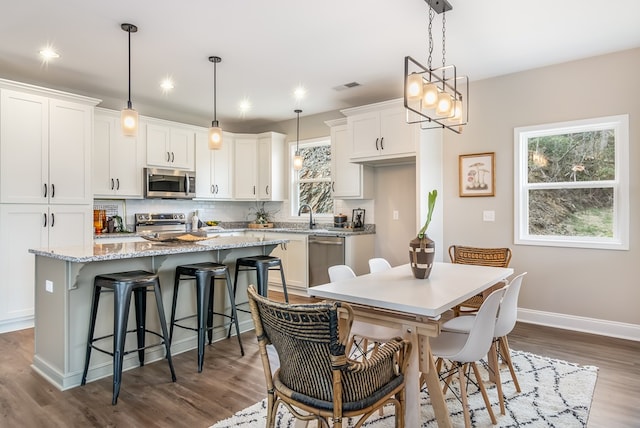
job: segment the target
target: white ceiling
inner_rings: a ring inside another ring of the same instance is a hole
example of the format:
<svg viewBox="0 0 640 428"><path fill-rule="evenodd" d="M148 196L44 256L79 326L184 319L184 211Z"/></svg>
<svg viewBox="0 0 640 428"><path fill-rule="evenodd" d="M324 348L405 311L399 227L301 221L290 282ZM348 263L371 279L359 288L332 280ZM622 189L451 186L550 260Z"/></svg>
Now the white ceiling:
<svg viewBox="0 0 640 428"><path fill-rule="evenodd" d="M0 77L101 98L105 108L122 109L127 100L127 34L119 26L126 22L138 25L139 31L131 35L132 55L132 103L141 114L208 126L212 118L213 66L207 59L213 54L223 58L217 69L217 116L223 128L238 132L267 126L271 123L295 118L294 108L301 108L304 116L394 98L402 97L403 59L407 54L426 65L428 50L427 38L428 6L423 0L224 0L18 0L4 3L0 12ZM459 74L468 74L470 81L640 46L640 0L496 0L490 1L450 0L454 9L446 15L446 60L456 65ZM441 65L440 16L434 26L433 66ZM37 52L49 43L59 51L62 57L43 65ZM165 95L158 86L163 77L172 76L176 89ZM250 99L253 109L241 118L237 104L244 98ZM292 91L301 83L307 90L307 97L297 104ZM341 90L335 88L356 80L360 87ZM600 83L606 88L606 75Z"/></svg>

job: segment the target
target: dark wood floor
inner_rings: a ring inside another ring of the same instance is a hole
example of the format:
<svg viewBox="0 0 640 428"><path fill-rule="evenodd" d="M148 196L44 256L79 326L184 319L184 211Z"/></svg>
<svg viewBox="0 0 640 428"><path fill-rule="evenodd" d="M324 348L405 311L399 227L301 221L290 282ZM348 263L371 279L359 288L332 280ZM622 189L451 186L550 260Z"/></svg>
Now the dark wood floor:
<svg viewBox="0 0 640 428"><path fill-rule="evenodd" d="M265 392L263 373L254 332L247 332L242 336L246 354L241 358L236 339L220 341L206 348L204 371L197 374L195 350L175 356L174 362L178 380L172 384L166 362L161 361L125 372L118 404L111 406L112 381L110 377L62 393L32 370L30 366L33 354L33 329L28 329L0 335L0 427L206 427L264 398ZM600 367L588 427L640 427L640 343L520 323L509 337L512 348L587 365L595 365Z"/></svg>

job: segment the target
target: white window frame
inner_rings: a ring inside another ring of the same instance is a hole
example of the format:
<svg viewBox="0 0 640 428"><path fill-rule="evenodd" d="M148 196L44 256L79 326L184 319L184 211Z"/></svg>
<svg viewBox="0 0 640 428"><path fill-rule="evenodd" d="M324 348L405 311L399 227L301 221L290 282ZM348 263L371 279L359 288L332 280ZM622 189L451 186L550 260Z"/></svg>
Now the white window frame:
<svg viewBox="0 0 640 428"><path fill-rule="evenodd" d="M620 250L629 250L629 120L628 115L613 116L514 128L514 240L514 244ZM528 139L536 137L598 130L613 129L615 134L615 179L606 181L600 181L548 183L528 183ZM548 235L529 235L529 189L577 188L604 187L612 188L614 193L613 212L613 237L552 236Z"/></svg>
<svg viewBox="0 0 640 428"><path fill-rule="evenodd" d="M290 191L291 211L290 215L297 218L298 209L300 204L297 183L298 171L293 169L293 160L296 150L296 141L290 143L289 149L290 169ZM299 140L299 147L310 147L323 145L327 145L331 146L331 140L329 136L303 140ZM313 212L314 219L333 219L332 213L317 213ZM333 179L331 176L328 180L325 179L317 181L327 181L331 182Z"/></svg>

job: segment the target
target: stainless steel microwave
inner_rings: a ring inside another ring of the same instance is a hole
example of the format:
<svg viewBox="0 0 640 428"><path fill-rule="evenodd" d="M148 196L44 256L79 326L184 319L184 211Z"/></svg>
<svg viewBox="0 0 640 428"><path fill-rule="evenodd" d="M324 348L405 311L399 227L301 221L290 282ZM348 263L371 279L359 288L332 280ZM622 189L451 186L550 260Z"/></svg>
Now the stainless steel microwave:
<svg viewBox="0 0 640 428"><path fill-rule="evenodd" d="M144 174L143 179L145 187L144 192L145 198L180 199L192 199L195 197L196 183L196 176L194 171L175 170L171 169L144 168Z"/></svg>

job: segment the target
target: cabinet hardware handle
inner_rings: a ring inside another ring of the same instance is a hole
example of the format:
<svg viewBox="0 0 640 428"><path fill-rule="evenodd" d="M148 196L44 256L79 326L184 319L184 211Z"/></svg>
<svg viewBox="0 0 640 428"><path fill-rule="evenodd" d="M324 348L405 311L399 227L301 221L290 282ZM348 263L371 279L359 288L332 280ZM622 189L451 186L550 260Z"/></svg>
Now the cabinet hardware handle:
<svg viewBox="0 0 640 428"><path fill-rule="evenodd" d="M332 192L335 192L335 182L336 181L332 182L331 189L332 187Z"/></svg>
<svg viewBox="0 0 640 428"><path fill-rule="evenodd" d="M47 227L47 215L45 212L43 215L44 222L43 223L43 227Z"/></svg>
<svg viewBox="0 0 640 428"><path fill-rule="evenodd" d="M174 152L171 152L171 161L173 164L174 160L175 156L174 157Z"/></svg>
<svg viewBox="0 0 640 428"><path fill-rule="evenodd" d="M119 178L116 178L116 190L119 190Z"/></svg>
<svg viewBox="0 0 640 428"><path fill-rule="evenodd" d="M376 138L376 143L375 141L376 149L377 150L379 150L378 145L379 138Z"/></svg>
<svg viewBox="0 0 640 428"><path fill-rule="evenodd" d="M51 213L51 227L54 227L55 219L54 213Z"/></svg>
<svg viewBox="0 0 640 428"><path fill-rule="evenodd" d="M48 189L47 185L48 184L44 183L44 193L43 197L47 198L45 197L47 197Z"/></svg>
<svg viewBox="0 0 640 428"><path fill-rule="evenodd" d="M53 184L51 184L51 198L54 198L55 196L55 185Z"/></svg>
<svg viewBox="0 0 640 428"><path fill-rule="evenodd" d="M111 190L114 190L114 180L115 179L111 178Z"/></svg>
<svg viewBox="0 0 640 428"><path fill-rule="evenodd" d="M254 184L253 189L253 193L255 196L256 192L256 187Z"/></svg>
<svg viewBox="0 0 640 428"><path fill-rule="evenodd" d="M266 196L267 195L269 195L269 185L267 185L265 189Z"/></svg>
<svg viewBox="0 0 640 428"><path fill-rule="evenodd" d="M384 137L381 137L380 142L380 143L381 150L385 150L384 149L383 143Z"/></svg>
<svg viewBox="0 0 640 428"><path fill-rule="evenodd" d="M171 158L170 156L170 152L167 151L166 153L167 155L167 162L170 162Z"/></svg>
<svg viewBox="0 0 640 428"><path fill-rule="evenodd" d="M217 194L219 192L219 188L217 184L215 186L215 193Z"/></svg>
<svg viewBox="0 0 640 428"><path fill-rule="evenodd" d="M212 184L210 188L210 193L215 194L215 185Z"/></svg>

